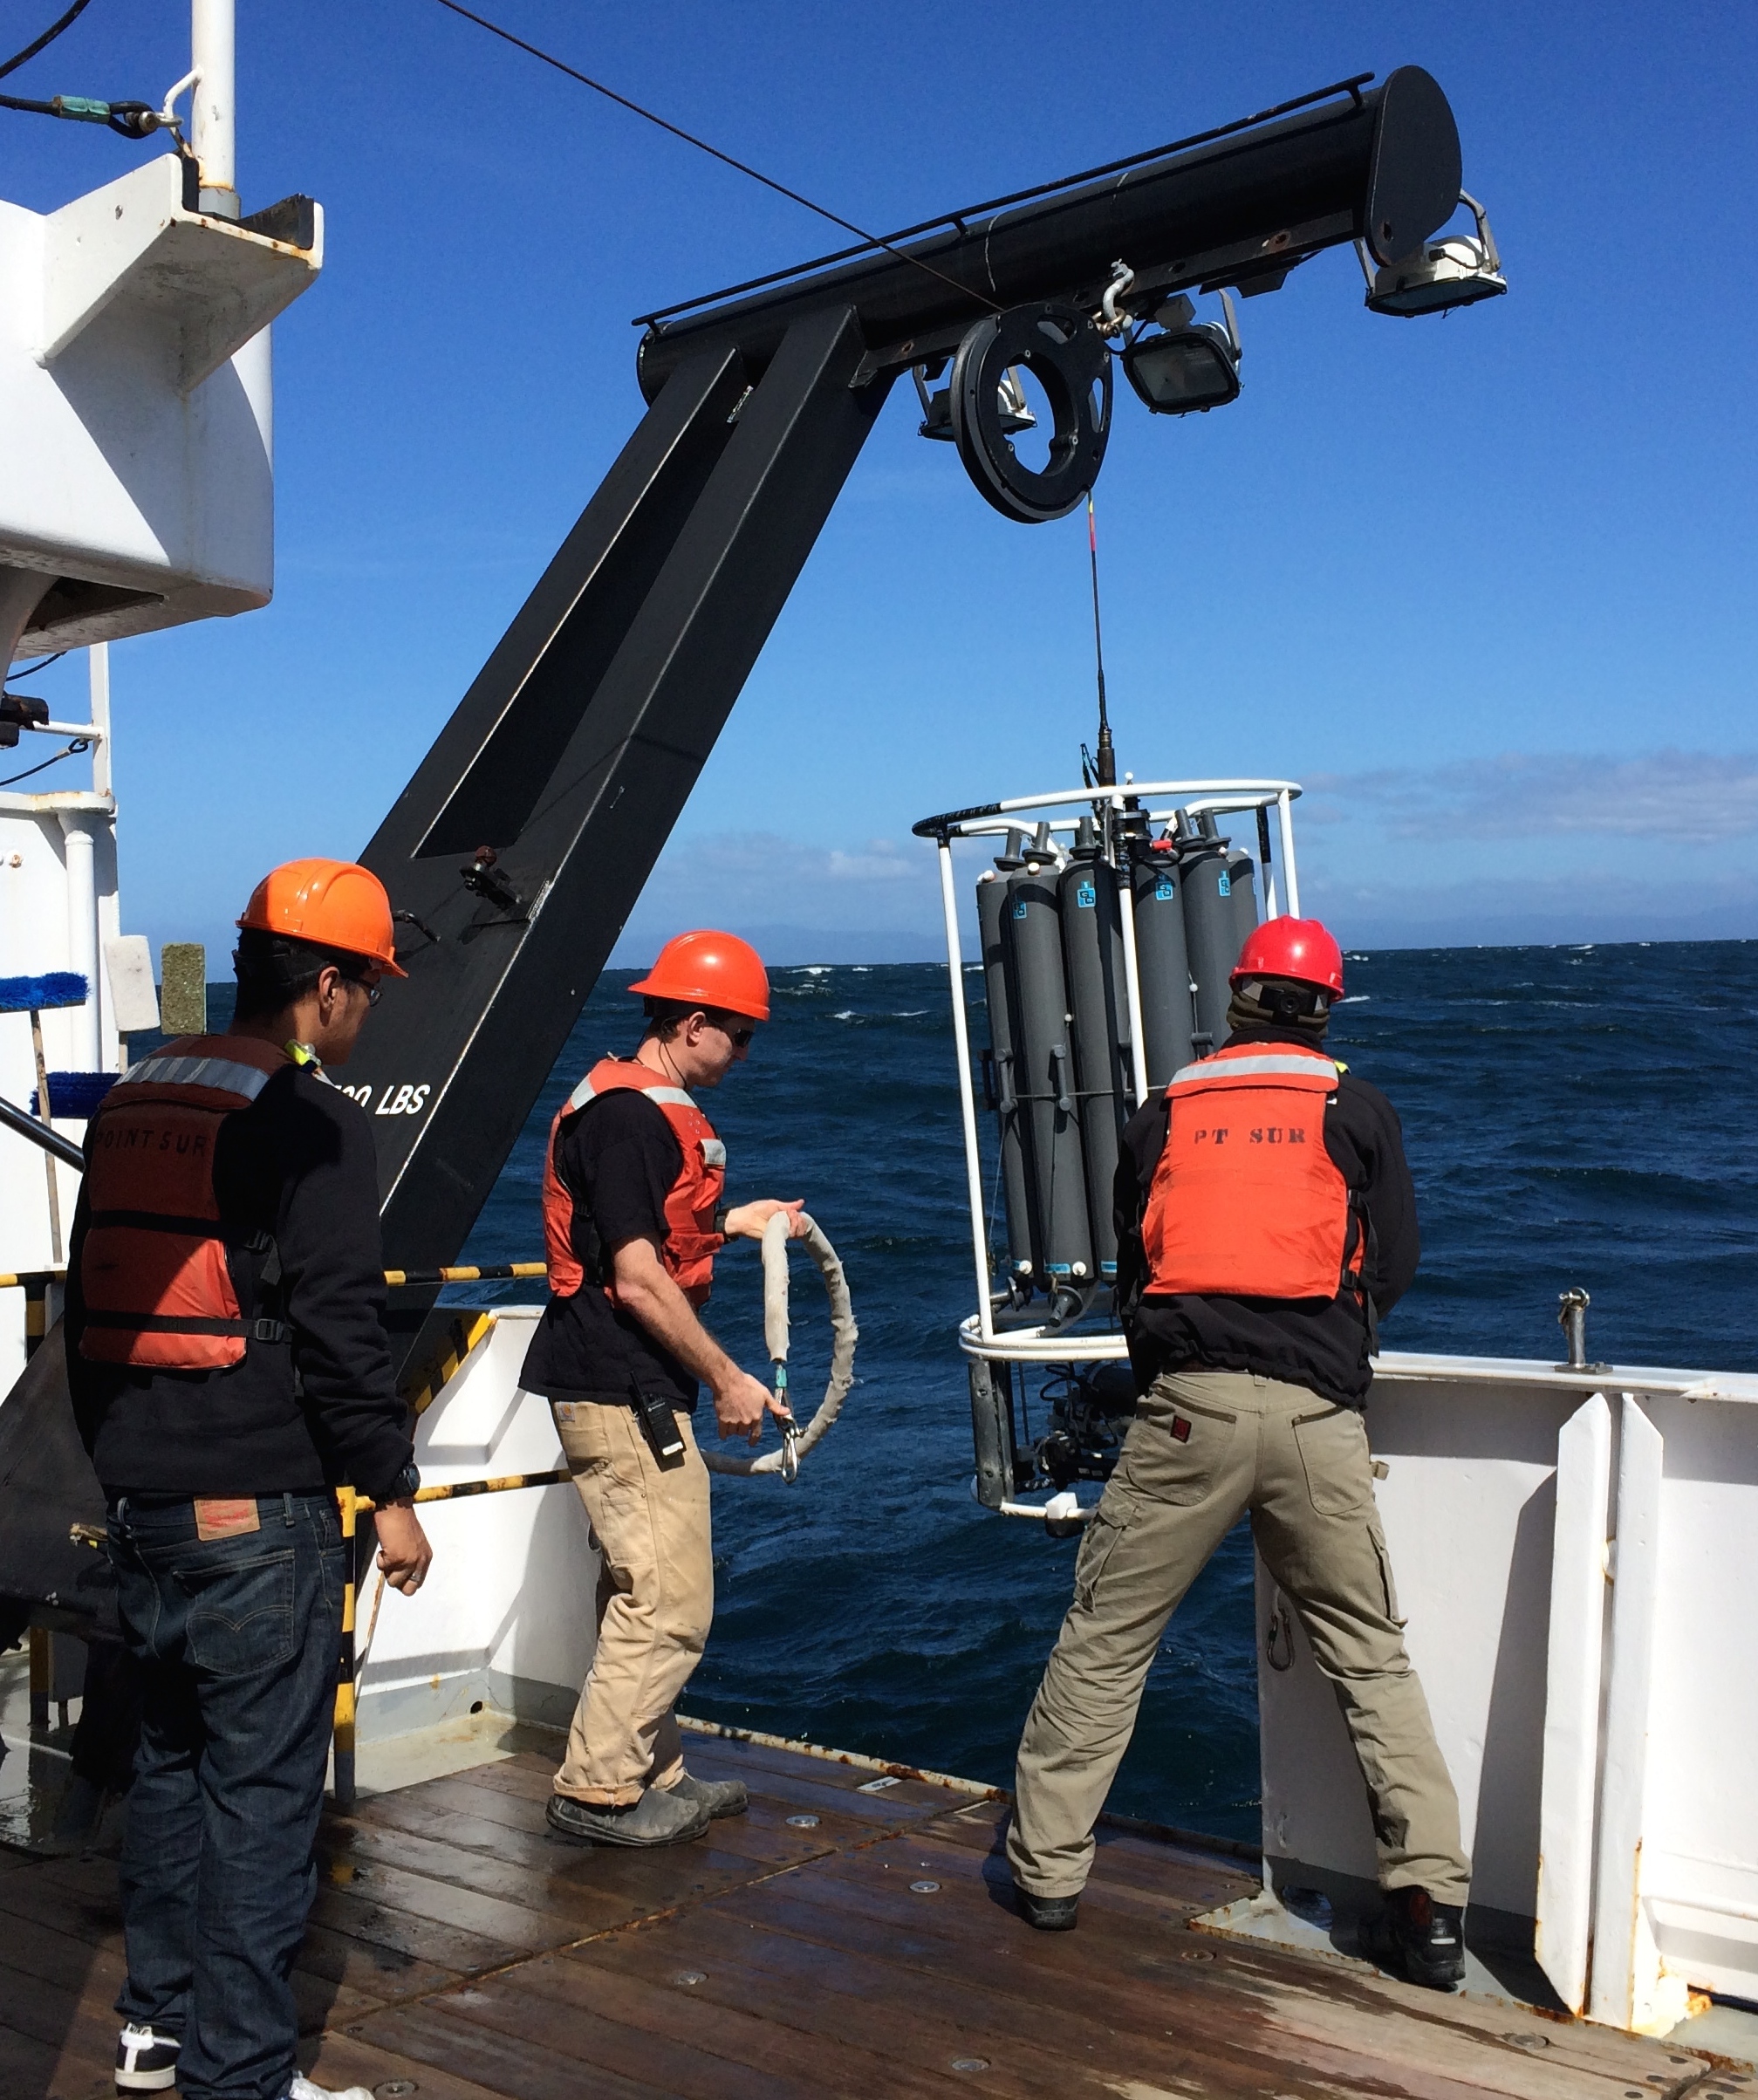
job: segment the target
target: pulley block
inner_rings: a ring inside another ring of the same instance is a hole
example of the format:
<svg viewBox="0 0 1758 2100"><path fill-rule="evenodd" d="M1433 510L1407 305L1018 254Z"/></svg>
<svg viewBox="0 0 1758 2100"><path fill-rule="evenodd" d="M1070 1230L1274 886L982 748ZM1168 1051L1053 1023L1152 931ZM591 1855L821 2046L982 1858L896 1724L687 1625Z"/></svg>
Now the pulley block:
<svg viewBox="0 0 1758 2100"><path fill-rule="evenodd" d="M950 384L951 428L961 461L978 491L1003 515L1024 523L1048 522L1068 514L1084 499L1096 481L1108 441L1112 381L1105 343L1091 318L1072 304L1052 301L1024 304L979 321L966 335L955 356ZM1019 459L1010 439L1002 392L1006 375L1015 366L1023 366L1036 377L1050 404L1052 426L1046 464L1034 470Z"/></svg>

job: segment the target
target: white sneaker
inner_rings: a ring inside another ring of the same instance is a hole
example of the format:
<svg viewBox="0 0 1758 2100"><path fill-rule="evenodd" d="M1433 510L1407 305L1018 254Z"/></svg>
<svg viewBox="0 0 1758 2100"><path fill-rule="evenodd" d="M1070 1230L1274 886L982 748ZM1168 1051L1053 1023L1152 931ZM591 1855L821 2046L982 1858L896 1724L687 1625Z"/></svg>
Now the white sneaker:
<svg viewBox="0 0 1758 2100"><path fill-rule="evenodd" d="M142 2027L130 2023L123 2028L119 2037L114 2073L116 2093L124 2096L165 2090L174 2085L180 2041L157 2033L149 2026Z"/></svg>
<svg viewBox="0 0 1758 2100"><path fill-rule="evenodd" d="M375 2100L373 2093L362 2085L345 2089L327 2089L320 2087L297 2072L289 2090L288 2100Z"/></svg>

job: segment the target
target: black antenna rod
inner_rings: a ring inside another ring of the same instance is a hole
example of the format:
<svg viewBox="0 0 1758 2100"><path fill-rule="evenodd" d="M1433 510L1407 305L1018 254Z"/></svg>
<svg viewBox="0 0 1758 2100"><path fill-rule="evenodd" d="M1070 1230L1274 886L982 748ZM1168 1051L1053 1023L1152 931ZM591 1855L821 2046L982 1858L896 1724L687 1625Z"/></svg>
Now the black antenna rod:
<svg viewBox="0 0 1758 2100"><path fill-rule="evenodd" d="M1096 784L1102 787L1114 786L1116 782L1115 756L1108 715L1103 653L1096 532L1096 518L1092 497L1089 491L1087 502L1098 715L1098 730L1096 759Z"/></svg>

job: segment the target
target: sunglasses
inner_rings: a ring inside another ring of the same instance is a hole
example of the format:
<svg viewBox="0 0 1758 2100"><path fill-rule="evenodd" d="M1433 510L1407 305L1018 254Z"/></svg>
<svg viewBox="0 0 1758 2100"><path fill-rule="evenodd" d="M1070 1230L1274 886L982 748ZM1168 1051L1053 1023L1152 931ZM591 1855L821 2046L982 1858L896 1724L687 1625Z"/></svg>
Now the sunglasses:
<svg viewBox="0 0 1758 2100"><path fill-rule="evenodd" d="M733 1026L719 1017L711 1017L711 1024L726 1036L736 1049L742 1050L747 1049L754 1038L755 1029L750 1025Z"/></svg>
<svg viewBox="0 0 1758 2100"><path fill-rule="evenodd" d="M376 1006L381 998L383 988L381 982L376 978L369 979L361 977L344 975L340 981L352 988L359 988L366 993L369 1006Z"/></svg>

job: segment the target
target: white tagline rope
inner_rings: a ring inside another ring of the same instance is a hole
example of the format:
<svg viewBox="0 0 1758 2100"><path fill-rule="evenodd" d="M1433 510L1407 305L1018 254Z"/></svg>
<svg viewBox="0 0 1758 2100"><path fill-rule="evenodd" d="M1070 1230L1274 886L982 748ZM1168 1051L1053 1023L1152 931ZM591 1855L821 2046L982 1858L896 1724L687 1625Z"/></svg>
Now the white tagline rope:
<svg viewBox="0 0 1758 2100"><path fill-rule="evenodd" d="M795 1242L787 1214L776 1214L766 1225L763 1241L765 1343L776 1371L776 1390L785 1392L790 1334L788 1249L792 1243L803 1246L821 1271L829 1300L832 1334L831 1364L824 1397L809 1423L784 1439L781 1447L752 1457L703 1448L701 1454L709 1471L729 1475L781 1474L790 1481L802 1458L813 1448L837 1419L853 1382L853 1365L858 1331L844 1269L837 1253L816 1221L804 1214L799 1220L807 1230Z"/></svg>

